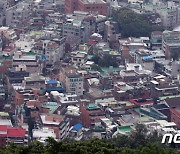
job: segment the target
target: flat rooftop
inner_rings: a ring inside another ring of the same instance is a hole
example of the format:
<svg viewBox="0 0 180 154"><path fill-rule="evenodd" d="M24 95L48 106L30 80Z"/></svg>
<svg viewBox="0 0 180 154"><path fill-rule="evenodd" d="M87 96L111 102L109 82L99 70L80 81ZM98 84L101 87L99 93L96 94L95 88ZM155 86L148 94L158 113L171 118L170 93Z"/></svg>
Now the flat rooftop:
<svg viewBox="0 0 180 154"><path fill-rule="evenodd" d="M88 4L96 4L107 3L105 1L101 0L81 0L83 3Z"/></svg>

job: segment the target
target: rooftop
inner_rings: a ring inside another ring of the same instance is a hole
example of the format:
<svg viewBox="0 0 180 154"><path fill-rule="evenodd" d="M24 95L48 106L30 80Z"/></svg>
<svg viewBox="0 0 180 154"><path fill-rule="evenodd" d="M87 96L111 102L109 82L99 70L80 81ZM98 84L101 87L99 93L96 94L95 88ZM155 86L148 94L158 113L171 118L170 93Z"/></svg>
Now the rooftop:
<svg viewBox="0 0 180 154"><path fill-rule="evenodd" d="M88 4L98 4L105 3L105 1L101 0L81 0L83 3Z"/></svg>
<svg viewBox="0 0 180 154"><path fill-rule="evenodd" d="M0 112L0 117L8 117L9 115L9 113L5 112Z"/></svg>
<svg viewBox="0 0 180 154"><path fill-rule="evenodd" d="M58 81L54 79L55 80L46 80L45 83L48 84L57 84L58 82Z"/></svg>
<svg viewBox="0 0 180 154"><path fill-rule="evenodd" d="M134 103L136 105L140 105L149 104L153 104L154 103L152 99L145 99L139 98L141 99L131 99L130 102Z"/></svg>
<svg viewBox="0 0 180 154"><path fill-rule="evenodd" d="M52 114L53 114L56 109L60 106L57 102L46 102L48 103L44 103L42 106L42 107L47 108L49 108L49 113Z"/></svg>
<svg viewBox="0 0 180 154"><path fill-rule="evenodd" d="M97 105L93 103L91 103L87 105L87 109L90 110L94 110L99 109L101 108Z"/></svg>
<svg viewBox="0 0 180 154"><path fill-rule="evenodd" d="M8 128L7 132L7 136L10 137L25 137L26 130L22 128Z"/></svg>
<svg viewBox="0 0 180 154"><path fill-rule="evenodd" d="M176 97L174 98L166 98L166 100L165 100L169 107L171 108L180 107L179 101L180 103L180 97Z"/></svg>
<svg viewBox="0 0 180 154"><path fill-rule="evenodd" d="M40 114L41 119L43 124L50 125L54 125L59 126L59 125L62 121L63 120L63 116L51 114L47 115L42 114L41 116Z"/></svg>
<svg viewBox="0 0 180 154"><path fill-rule="evenodd" d="M131 132L133 130L131 126L119 126L118 128L119 130L124 132L127 133Z"/></svg>
<svg viewBox="0 0 180 154"><path fill-rule="evenodd" d="M78 73L68 73L70 72L64 74L69 78L79 78L80 76L80 74Z"/></svg>
<svg viewBox="0 0 180 154"><path fill-rule="evenodd" d="M56 137L55 133L53 129L45 128L41 128L43 129L34 129L32 130L33 136L33 138L38 138L38 139L42 138L46 138L51 137L56 138Z"/></svg>
<svg viewBox="0 0 180 154"><path fill-rule="evenodd" d="M24 77L24 80L27 82L34 82L41 81L45 81L45 77L41 76L37 74L35 74L29 77Z"/></svg>
<svg viewBox="0 0 180 154"><path fill-rule="evenodd" d="M0 125L0 131L4 133L1 133L1 137L3 135L7 137L20 137L24 138L25 136L26 130L22 128L9 127L8 125Z"/></svg>
<svg viewBox="0 0 180 154"><path fill-rule="evenodd" d="M73 129L77 131L78 131L83 127L81 123L77 123L77 124L73 126Z"/></svg>

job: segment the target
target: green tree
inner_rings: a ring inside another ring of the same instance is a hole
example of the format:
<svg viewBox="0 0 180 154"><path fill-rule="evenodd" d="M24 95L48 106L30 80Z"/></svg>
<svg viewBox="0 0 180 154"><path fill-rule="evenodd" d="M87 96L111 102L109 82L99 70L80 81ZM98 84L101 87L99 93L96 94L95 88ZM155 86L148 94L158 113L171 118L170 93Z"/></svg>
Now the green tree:
<svg viewBox="0 0 180 154"><path fill-rule="evenodd" d="M102 71L101 67L96 64L95 64L91 66L91 69L97 71L102 72Z"/></svg>
<svg viewBox="0 0 180 154"><path fill-rule="evenodd" d="M100 63L99 62L100 58L98 55L94 55L94 58L93 56L92 61L96 64Z"/></svg>
<svg viewBox="0 0 180 154"><path fill-rule="evenodd" d="M148 23L146 15L138 14L131 10L127 8L123 8L121 9L120 9L114 13L113 14L112 16L114 21L118 22L121 34L124 37L131 37L129 36L135 37L146 36L150 36L151 32L157 30L161 30L162 28L158 26L153 26Z"/></svg>
<svg viewBox="0 0 180 154"><path fill-rule="evenodd" d="M31 143L28 147L29 148L25 148L24 151L25 152L31 154L44 154L45 153L45 149L43 144L37 141L35 141Z"/></svg>

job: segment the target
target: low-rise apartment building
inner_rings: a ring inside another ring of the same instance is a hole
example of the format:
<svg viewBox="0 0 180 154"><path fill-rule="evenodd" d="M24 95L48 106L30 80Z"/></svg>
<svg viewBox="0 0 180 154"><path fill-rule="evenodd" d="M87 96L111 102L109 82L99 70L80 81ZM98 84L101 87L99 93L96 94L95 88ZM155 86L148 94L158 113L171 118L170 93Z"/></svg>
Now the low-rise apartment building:
<svg viewBox="0 0 180 154"><path fill-rule="evenodd" d="M94 1L88 0L66 0L65 3L65 12L68 13L73 13L75 11L79 11L90 12L97 13L101 15L106 15L104 16L108 15L108 3L103 0L92 0Z"/></svg>
<svg viewBox="0 0 180 154"><path fill-rule="evenodd" d="M180 32L178 31L165 31L163 32L162 41L162 49L165 54L166 58L169 59L173 58L174 59L178 59L178 58L180 55Z"/></svg>

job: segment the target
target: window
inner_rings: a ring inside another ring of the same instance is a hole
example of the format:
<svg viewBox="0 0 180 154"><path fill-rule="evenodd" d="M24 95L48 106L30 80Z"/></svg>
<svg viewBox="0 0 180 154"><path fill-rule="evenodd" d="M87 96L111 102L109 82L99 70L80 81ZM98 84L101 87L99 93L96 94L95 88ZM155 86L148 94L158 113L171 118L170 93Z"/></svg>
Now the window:
<svg viewBox="0 0 180 154"><path fill-rule="evenodd" d="M70 91L75 91L75 88L70 88Z"/></svg>

